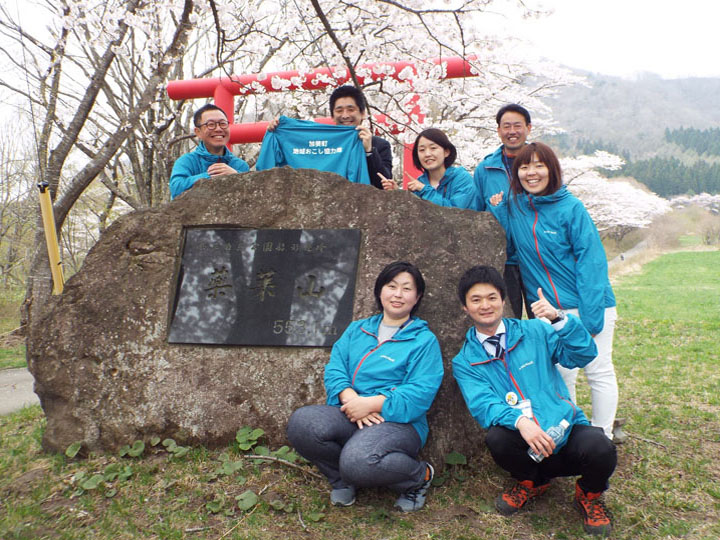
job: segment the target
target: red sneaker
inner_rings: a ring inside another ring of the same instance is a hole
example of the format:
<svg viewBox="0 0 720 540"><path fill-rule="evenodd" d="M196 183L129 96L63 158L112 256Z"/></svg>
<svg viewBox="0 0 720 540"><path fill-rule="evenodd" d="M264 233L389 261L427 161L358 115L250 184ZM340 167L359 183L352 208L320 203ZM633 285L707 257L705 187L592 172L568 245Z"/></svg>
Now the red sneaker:
<svg viewBox="0 0 720 540"><path fill-rule="evenodd" d="M542 485L536 487L532 481L528 480L524 480L518 482L510 489L499 495L495 500L496 509L502 514L508 516L513 514L520 510L527 502L536 497L543 494L549 488L549 483Z"/></svg>
<svg viewBox="0 0 720 540"><path fill-rule="evenodd" d="M612 529L612 518L610 512L605 506L604 502L601 498L602 492L593 493L591 492L584 492L576 482L576 490L574 504L583 517L583 526L585 531L590 534L606 536L609 535Z"/></svg>

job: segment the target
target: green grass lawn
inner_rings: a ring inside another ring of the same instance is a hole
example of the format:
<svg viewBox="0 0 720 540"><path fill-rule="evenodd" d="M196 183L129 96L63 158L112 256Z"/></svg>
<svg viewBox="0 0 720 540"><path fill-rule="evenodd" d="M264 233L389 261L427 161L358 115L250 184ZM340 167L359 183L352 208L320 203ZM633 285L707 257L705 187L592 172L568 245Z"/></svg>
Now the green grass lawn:
<svg viewBox="0 0 720 540"><path fill-rule="evenodd" d="M26 367L25 346L26 345L20 344L9 347L0 348L0 370L10 368Z"/></svg>
<svg viewBox="0 0 720 540"><path fill-rule="evenodd" d="M2 339L19 326L19 306L22 300L24 292L21 288L6 288L0 290L0 369L23 367L26 365L25 354L25 346L23 341L19 338Z"/></svg>
<svg viewBox="0 0 720 540"><path fill-rule="evenodd" d="M583 537L580 520L571 507L572 479L557 479L545 496L513 518L503 518L493 510L493 497L511 481L487 456L456 471L455 478L431 490L426 508L410 516L391 512L394 497L385 490L362 491L355 506L345 509L329 508L326 483L312 476L307 465L299 469L274 462L255 462L235 445L215 450L196 448L183 457L174 457L159 444L146 447L141 457L95 456L80 460L42 453L40 442L45 424L41 409L36 405L0 419L0 539L78 538L239 539L351 538L374 539L567 539ZM720 251L674 253L646 265L640 274L624 276L615 287L619 316L615 338L615 361L620 387L619 416L627 419L628 442L618 447L619 464L605 498L615 517L614 539L720 539L720 345ZM580 405L589 408L587 387L581 378L578 385ZM250 490L260 501L245 511L240 506L253 500Z"/></svg>

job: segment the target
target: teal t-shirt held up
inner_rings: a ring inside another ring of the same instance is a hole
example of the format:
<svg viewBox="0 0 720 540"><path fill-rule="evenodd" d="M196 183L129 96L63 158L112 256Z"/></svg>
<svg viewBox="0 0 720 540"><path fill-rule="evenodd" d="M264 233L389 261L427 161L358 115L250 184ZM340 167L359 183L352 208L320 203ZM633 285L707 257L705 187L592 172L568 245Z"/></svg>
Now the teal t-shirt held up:
<svg viewBox="0 0 720 540"><path fill-rule="evenodd" d="M310 121L299 120L281 116L278 125L274 131L268 131L263 139L261 150L256 165L257 171L283 166L314 169L337 173L354 183L370 184L364 148L354 126L325 125Z"/></svg>

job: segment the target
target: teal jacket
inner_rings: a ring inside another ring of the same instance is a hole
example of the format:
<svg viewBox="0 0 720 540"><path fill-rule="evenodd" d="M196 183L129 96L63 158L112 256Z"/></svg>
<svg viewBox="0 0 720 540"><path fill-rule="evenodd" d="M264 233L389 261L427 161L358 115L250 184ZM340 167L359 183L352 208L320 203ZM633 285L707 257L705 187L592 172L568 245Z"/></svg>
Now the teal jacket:
<svg viewBox="0 0 720 540"><path fill-rule="evenodd" d="M333 172L355 183L370 184L366 157L362 142L358 136L355 126L328 125L280 116L278 125L274 131L266 131L256 166L257 171L286 166L319 170Z"/></svg>
<svg viewBox="0 0 720 540"><path fill-rule="evenodd" d="M441 206L463 208L473 208L477 197L472 177L464 168L452 166L446 169L445 174L436 188L433 188L430 184L428 173L426 171L417 179L426 186L421 190L413 192L421 198Z"/></svg>
<svg viewBox="0 0 720 540"><path fill-rule="evenodd" d="M249 171L249 167L245 161L235 156L226 149L222 156L218 156L207 151L203 142L199 142L197 148L193 151L180 156L174 163L169 183L171 199L173 199L185 191L191 188L199 179L211 177L206 170L214 163L222 162L228 165L240 173Z"/></svg>
<svg viewBox="0 0 720 540"><path fill-rule="evenodd" d="M578 318L567 314L567 321L564 327L557 331L547 322L537 319L529 320L503 319L506 331L506 353L503 359L491 357L477 338L475 326L468 330L462 349L453 360L453 373L471 414L484 429L494 426L501 426L514 430L522 411L510 406L505 399L507 392L514 392L519 400L530 399L534 419L545 432L564 418L572 425L589 423L582 410L571 401L568 391L560 374L556 368L557 363L568 368L583 367L597 356L597 348L593 340ZM571 430L568 430L555 451L563 446Z"/></svg>
<svg viewBox="0 0 720 540"><path fill-rule="evenodd" d="M603 329L605 308L616 306L616 301L609 281L606 255L596 227L581 201L569 192L566 186L562 186L557 192L546 196L535 196L524 193L503 198L503 202L496 207L496 217L511 236L518 255L525 291L529 302L538 301L537 288L541 287L545 295L553 305L562 309L577 308L582 321L590 333L595 335Z"/></svg>
<svg viewBox="0 0 720 540"><path fill-rule="evenodd" d="M348 387L352 388L362 397L382 395L386 397L380 415L387 421L412 424L424 445L429 432L426 415L441 384L444 372L440 347L436 337L429 329L425 321L414 317L391 338L379 344L377 340L377 333L383 314L378 314L368 318L352 322L332 348L330 360L325 369L324 380L328 405L340 407L339 394Z"/></svg>
<svg viewBox="0 0 720 540"><path fill-rule="evenodd" d="M489 200L493 195L502 191L506 196L509 192L510 179L504 165L502 156L503 146L501 145L497 150L485 157L475 170L473 177L477 194L474 207L477 211L490 211L497 219L496 208L489 204ZM510 236L506 228L506 264L517 265L518 259Z"/></svg>

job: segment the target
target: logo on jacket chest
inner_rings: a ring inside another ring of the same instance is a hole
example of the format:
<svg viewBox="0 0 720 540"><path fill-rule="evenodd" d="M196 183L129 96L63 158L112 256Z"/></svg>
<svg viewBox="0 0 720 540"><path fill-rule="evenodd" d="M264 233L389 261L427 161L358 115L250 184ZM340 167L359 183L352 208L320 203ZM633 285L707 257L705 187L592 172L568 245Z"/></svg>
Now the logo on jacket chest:
<svg viewBox="0 0 720 540"><path fill-rule="evenodd" d="M521 370L525 369L525 368L530 366L534 364L534 361L532 360L529 361L521 365L518 369Z"/></svg>

